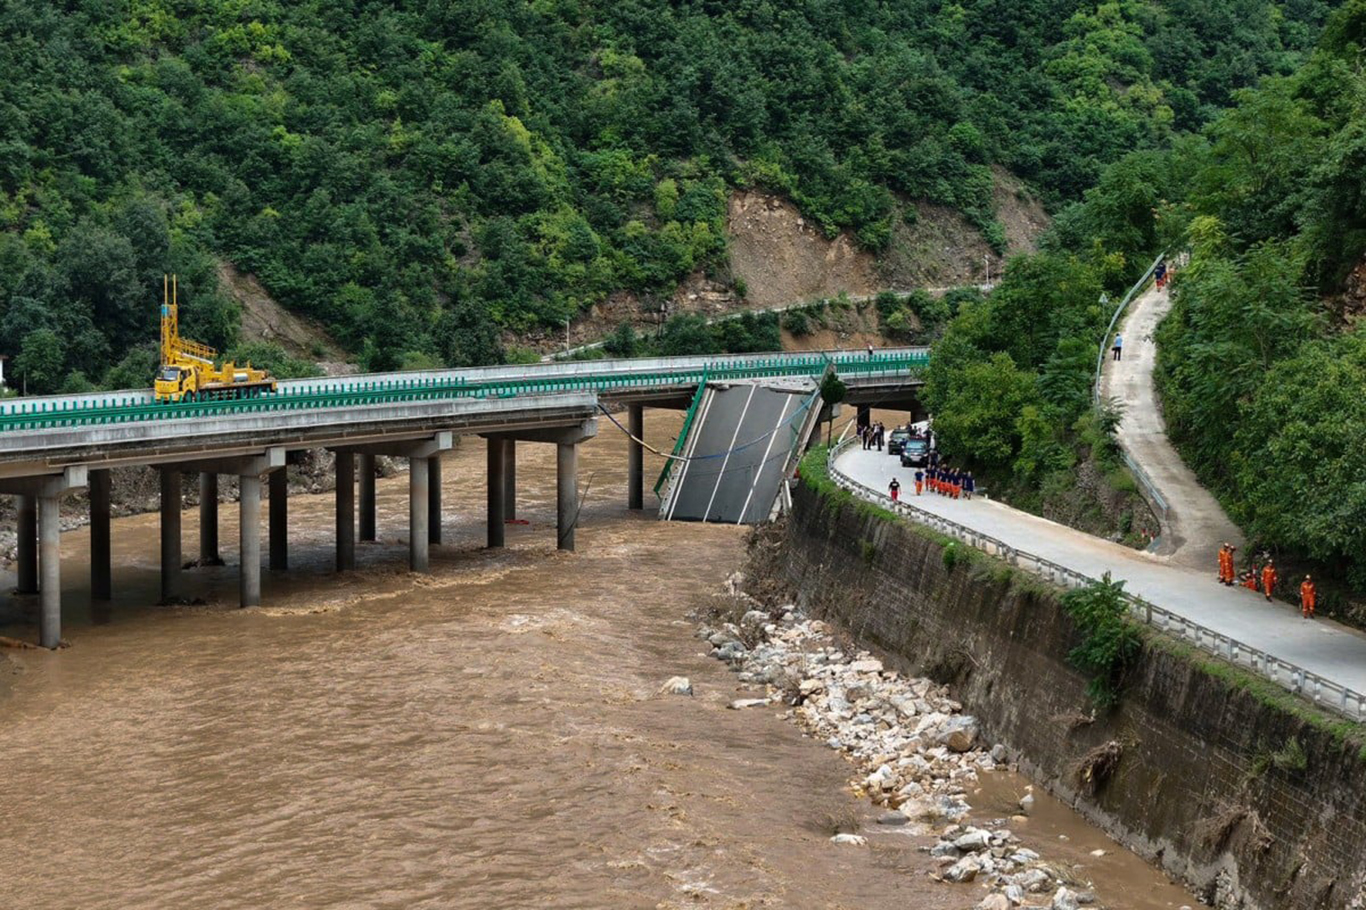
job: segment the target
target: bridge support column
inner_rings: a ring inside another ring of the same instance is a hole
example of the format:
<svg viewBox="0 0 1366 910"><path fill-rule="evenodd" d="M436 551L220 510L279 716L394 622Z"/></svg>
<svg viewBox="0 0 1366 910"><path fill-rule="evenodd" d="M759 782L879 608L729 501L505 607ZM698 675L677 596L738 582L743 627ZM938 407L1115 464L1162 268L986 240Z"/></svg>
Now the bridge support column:
<svg viewBox="0 0 1366 910"><path fill-rule="evenodd" d="M217 473L207 471L199 473L199 505L200 561L201 565L221 565L218 536L219 488Z"/></svg>
<svg viewBox="0 0 1366 910"><path fill-rule="evenodd" d="M106 469L89 471L91 598L97 601L107 601L111 599L112 591L111 577L110 472Z"/></svg>
<svg viewBox="0 0 1366 910"><path fill-rule="evenodd" d="M361 453L358 458L357 468L359 480L359 540L369 542L376 541L375 457L373 454Z"/></svg>
<svg viewBox="0 0 1366 910"><path fill-rule="evenodd" d="M517 445L515 439L505 439L503 455L504 479L504 521L516 518L517 459Z"/></svg>
<svg viewBox="0 0 1366 910"><path fill-rule="evenodd" d="M288 477L286 468L281 468L268 474L269 567L273 571L286 571L288 567Z"/></svg>
<svg viewBox="0 0 1366 910"><path fill-rule="evenodd" d="M487 441L487 547L492 548L502 548L505 544L505 519L506 493L504 467L505 440L498 437L490 437Z"/></svg>
<svg viewBox="0 0 1366 910"><path fill-rule="evenodd" d="M354 570L355 565L355 454L349 450L337 450L336 455L336 563L338 571Z"/></svg>
<svg viewBox="0 0 1366 910"><path fill-rule="evenodd" d="M239 475L240 505L239 535L240 545L239 601L242 608L259 606L261 601L260 516L262 485L260 475ZM273 525L274 513L272 509L271 517Z"/></svg>
<svg viewBox="0 0 1366 910"><path fill-rule="evenodd" d="M427 458L427 517L428 521L427 540L429 544L440 544L442 540L442 470L441 455L437 454Z"/></svg>
<svg viewBox="0 0 1366 910"><path fill-rule="evenodd" d="M16 592L22 594L38 593L38 527L37 500L34 495L25 494L18 497L17 584Z"/></svg>
<svg viewBox="0 0 1366 910"><path fill-rule="evenodd" d="M429 544L430 534L428 509L429 505L429 467L434 458L420 457L409 457L410 570L414 572L427 572L429 567Z"/></svg>
<svg viewBox="0 0 1366 910"><path fill-rule="evenodd" d="M182 559L181 544L181 472L173 468L164 468L160 468L160 509L161 603L170 603L179 595L179 577Z"/></svg>
<svg viewBox="0 0 1366 910"><path fill-rule="evenodd" d="M634 510L643 510L643 445L636 440L643 439L644 429L643 406L634 404L628 407L628 430L632 438L628 440L628 508Z"/></svg>
<svg viewBox="0 0 1366 910"><path fill-rule="evenodd" d="M40 643L42 647L54 649L59 646L61 633L60 538L60 522L59 499L56 493L38 496L39 561L41 573L40 588Z"/></svg>
<svg viewBox="0 0 1366 910"><path fill-rule="evenodd" d="M578 514L577 479L577 460L578 448L577 443L557 443L557 512L558 550L574 551L575 547L574 537Z"/></svg>

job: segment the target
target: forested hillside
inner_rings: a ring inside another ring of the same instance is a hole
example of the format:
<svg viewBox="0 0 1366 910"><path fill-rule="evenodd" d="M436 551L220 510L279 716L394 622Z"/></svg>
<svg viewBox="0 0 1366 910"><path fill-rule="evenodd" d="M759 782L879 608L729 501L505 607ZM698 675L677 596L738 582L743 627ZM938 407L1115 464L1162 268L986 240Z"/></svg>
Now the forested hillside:
<svg viewBox="0 0 1366 910"><path fill-rule="evenodd" d="M848 0L685 2L654 0L391 0L89 0L0 3L0 345L32 391L148 382L162 272L181 274L187 332L226 349L233 346L239 317L213 277L219 258L255 275L282 304L320 321L371 370L436 362L463 364L499 359L499 329L555 325L618 289L658 298L699 267L726 279L725 194L737 185L785 193L827 234L849 229L866 248L879 249L916 199L955 206L999 248L1003 235L991 206L992 164L1014 171L1054 206L1079 198L1109 163L1131 149L1164 149L1175 132L1199 128L1238 91L1268 73L1290 73L1316 38L1329 5L1321 0L1126 0L1098 5L1070 0ZM1084 296L1125 272L1127 261L1088 277ZM1047 346L1027 352L1020 365L1039 367Z"/></svg>
<svg viewBox="0 0 1366 910"><path fill-rule="evenodd" d="M1175 305L1158 338L1167 427L1188 463L1218 493L1255 544L1318 569L1358 593L1366 593L1366 327L1361 320L1366 311L1366 0L1351 0L1332 17L1314 54L1297 71L1234 94L1234 106L1196 136L1181 137L1167 150L1134 153L1109 166L1081 203L1062 211L1042 253L1013 261L1000 288L986 301L965 305L947 329L931 366L930 400L945 442L1038 495L1067 485L1079 461L1099 455L1115 464L1104 426L1116 415L1096 416L1086 404L1097 347L1109 313L1095 302L1103 288L1117 289L1163 249L1190 249L1192 263L1174 279Z"/></svg>

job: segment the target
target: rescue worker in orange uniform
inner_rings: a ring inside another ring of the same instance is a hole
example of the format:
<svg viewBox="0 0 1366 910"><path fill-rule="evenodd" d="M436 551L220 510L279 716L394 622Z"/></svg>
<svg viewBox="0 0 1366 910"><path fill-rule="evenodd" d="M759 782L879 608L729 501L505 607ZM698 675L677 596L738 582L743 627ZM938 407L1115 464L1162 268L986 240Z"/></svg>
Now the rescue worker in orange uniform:
<svg viewBox="0 0 1366 910"><path fill-rule="evenodd" d="M1303 617L1307 619L1313 618L1315 614L1316 596L1316 590L1314 585L1310 576L1306 575L1300 586L1300 597Z"/></svg>
<svg viewBox="0 0 1366 910"><path fill-rule="evenodd" d="M1225 542L1218 552L1218 579L1220 583L1229 584L1231 573L1231 557L1229 544Z"/></svg>
<svg viewBox="0 0 1366 910"><path fill-rule="evenodd" d="M1277 573L1271 560L1270 559L1262 569L1262 590L1268 602L1272 601L1272 594L1278 579Z"/></svg>

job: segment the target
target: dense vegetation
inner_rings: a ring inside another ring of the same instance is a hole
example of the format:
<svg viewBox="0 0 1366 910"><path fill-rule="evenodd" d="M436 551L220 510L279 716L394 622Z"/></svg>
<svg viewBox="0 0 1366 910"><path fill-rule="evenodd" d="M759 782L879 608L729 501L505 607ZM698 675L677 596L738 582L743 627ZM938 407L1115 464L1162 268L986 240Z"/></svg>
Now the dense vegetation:
<svg viewBox="0 0 1366 910"><path fill-rule="evenodd" d="M1172 132L1196 127L1264 73L1289 73L1320 27L1326 0L1123 0L1098 5L1070 0L807 0L798 3L635 0L420 0L120 0L12 0L0 6L0 353L14 356L30 390L146 382L161 272L181 274L187 333L224 348L233 346L239 317L214 276L220 258L254 274L284 305L320 321L369 368L498 360L500 330L552 326L617 290L649 302L701 267L725 278L724 212L727 187L752 184L787 194L827 233L849 228L870 249L885 245L898 219L914 218L913 199L959 208L999 247L1003 236L992 207L993 164L1025 178L1055 204L1078 198L1124 150L1164 147Z"/></svg>
<svg viewBox="0 0 1366 910"><path fill-rule="evenodd" d="M1327 573L1366 592L1366 331L1356 323L1366 299L1344 294L1344 281L1366 252L1366 78L1362 69L1366 30L1366 1L1351 0L1329 21L1317 50L1297 71L1235 94L1233 107L1196 136L1182 137L1165 150L1136 152L1108 167L1081 203L1062 211L1042 253L1012 261L1000 289L985 301L964 307L949 326L932 363L929 396L945 443L982 467L1025 479L1038 489L1062 482L1092 447L1106 447L1105 427L1116 415L1088 408L1089 385L1109 311L1097 302L1104 289L1115 295L1163 249L1189 248L1192 262L1174 281L1175 306L1158 339L1168 428L1190 464L1259 543L1293 558L1317 561Z"/></svg>

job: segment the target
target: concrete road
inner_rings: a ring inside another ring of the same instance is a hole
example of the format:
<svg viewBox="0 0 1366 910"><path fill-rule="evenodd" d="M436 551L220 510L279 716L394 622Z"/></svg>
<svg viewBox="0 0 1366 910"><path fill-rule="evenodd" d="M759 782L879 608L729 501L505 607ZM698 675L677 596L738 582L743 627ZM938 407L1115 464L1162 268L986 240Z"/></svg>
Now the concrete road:
<svg viewBox="0 0 1366 910"><path fill-rule="evenodd" d="M1244 544L1241 532L1210 493L1198 481L1168 440L1153 379L1156 360L1154 332L1171 307L1170 293L1153 287L1132 302L1121 330L1124 342L1121 361L1105 360L1101 384L1101 397L1117 400L1125 410L1117 433L1120 443L1151 480L1169 506L1155 553L1179 564L1202 571L1217 565L1217 553L1223 541L1231 542L1242 551Z"/></svg>
<svg viewBox="0 0 1366 910"><path fill-rule="evenodd" d="M1269 603L1260 594L1241 588L1226 588L1216 581L1216 561L1212 558L1200 571L1154 555L1124 547L995 502L981 499L953 500L927 493L918 498L914 496L913 468L902 468L897 457L855 447L839 457L836 469L886 496L887 485L894 475L901 483L902 499L1009 544L1096 578L1109 571L1116 580L1124 579L1128 591L1183 617L1366 694L1366 635L1327 620L1304 620L1296 607L1280 601Z"/></svg>

